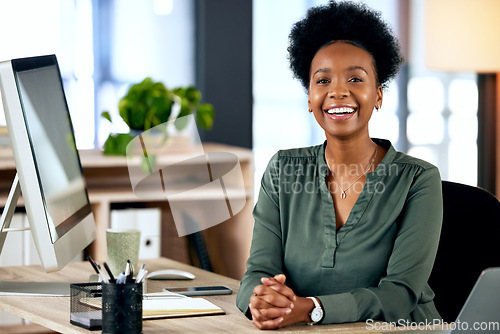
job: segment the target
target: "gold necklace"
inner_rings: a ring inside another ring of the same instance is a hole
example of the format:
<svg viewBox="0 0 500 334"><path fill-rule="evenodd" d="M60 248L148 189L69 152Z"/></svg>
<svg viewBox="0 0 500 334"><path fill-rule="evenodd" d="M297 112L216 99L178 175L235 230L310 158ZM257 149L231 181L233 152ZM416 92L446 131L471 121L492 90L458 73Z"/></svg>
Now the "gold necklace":
<svg viewBox="0 0 500 334"><path fill-rule="evenodd" d="M359 179L367 174L372 167L373 166L377 151L378 145L377 145L371 158L371 161L367 168L365 172L361 175L345 189L342 188L339 182L337 182L335 178L335 174L330 166L326 157L326 150L325 153L325 158L327 165L328 168L332 174L333 178L333 179L341 191L341 196L340 194L341 199L345 199L346 197L346 193Z"/></svg>

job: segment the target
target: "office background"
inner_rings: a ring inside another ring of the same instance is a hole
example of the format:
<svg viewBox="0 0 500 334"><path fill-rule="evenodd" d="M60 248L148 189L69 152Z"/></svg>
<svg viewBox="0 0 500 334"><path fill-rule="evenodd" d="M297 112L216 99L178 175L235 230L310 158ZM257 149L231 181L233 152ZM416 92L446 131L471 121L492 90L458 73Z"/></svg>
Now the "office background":
<svg viewBox="0 0 500 334"><path fill-rule="evenodd" d="M255 193L259 190L260 177L269 159L278 149L319 144L325 136L307 110L307 96L288 68L287 40L291 25L305 14L307 8L327 2L326 0L31 0L0 0L0 60L54 53L58 56L75 129L77 144L81 150L101 147L109 132L127 132L126 124L117 122L112 125L99 115L108 110L119 121L117 105L129 85L140 81L148 76L163 82L169 87L196 85L203 93L203 100L212 103L216 110L214 129L201 133L202 140L251 148L254 154L255 168ZM429 161L438 166L444 179L472 185L477 185L478 88L476 74L438 72L426 68L424 61L424 0L364 0L366 4L380 11L399 37L407 61L396 79L385 92L382 110L374 115L370 126L371 136L390 139L397 149ZM6 123L0 112L0 124ZM31 253L25 257L37 257Z"/></svg>
<svg viewBox="0 0 500 334"><path fill-rule="evenodd" d="M277 149L322 143L324 134L307 112L307 96L289 71L286 51L288 34L292 23L304 15L308 7L328 2L324 0L147 0L143 1L127 0L25 0L13 1L1 0L0 5L0 30L6 32L0 35L0 59L51 53L58 54L75 128L77 143L80 149L101 147L109 132L127 132L125 124L117 122L113 126L99 115L106 109L118 120L117 102L129 85L150 76L172 87L195 84L203 92L205 101L213 103L216 109L214 130L202 133L202 140L226 143L254 149L257 189L261 174L269 158ZM371 136L390 139L396 148L434 163L439 167L444 179L475 185L477 181L477 87L475 74L438 72L427 69L424 63L424 0L365 0L368 5L380 11L400 39L407 62L397 78L385 93L382 111L373 115Z"/></svg>

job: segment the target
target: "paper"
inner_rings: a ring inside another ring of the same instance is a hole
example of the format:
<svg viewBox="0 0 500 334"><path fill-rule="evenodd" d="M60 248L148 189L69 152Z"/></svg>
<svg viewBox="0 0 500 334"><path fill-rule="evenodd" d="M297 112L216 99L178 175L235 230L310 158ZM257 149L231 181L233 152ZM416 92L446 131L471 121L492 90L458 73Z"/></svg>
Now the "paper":
<svg viewBox="0 0 500 334"><path fill-rule="evenodd" d="M221 314L226 314L222 309L205 299L201 298L167 298L165 299L155 299L143 300L143 319L147 319L165 317L170 317L193 316L198 315Z"/></svg>
<svg viewBox="0 0 500 334"><path fill-rule="evenodd" d="M89 311L87 312L72 312L70 315L70 322L77 325L83 325L86 329L95 328L102 326L102 315L101 311Z"/></svg>

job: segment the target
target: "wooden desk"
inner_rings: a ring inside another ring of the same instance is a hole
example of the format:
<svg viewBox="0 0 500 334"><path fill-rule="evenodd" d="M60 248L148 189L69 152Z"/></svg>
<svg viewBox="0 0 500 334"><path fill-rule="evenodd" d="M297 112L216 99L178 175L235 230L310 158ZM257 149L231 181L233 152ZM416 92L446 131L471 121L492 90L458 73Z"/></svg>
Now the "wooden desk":
<svg viewBox="0 0 500 334"><path fill-rule="evenodd" d="M163 287L215 285L225 285L234 290L233 295L213 296L204 297L223 309L227 315L204 316L196 317L147 320L143 321L143 333L233 333L260 333L277 332L281 333L302 332L318 332L333 331L337 333L375 333L367 330L365 323L357 323L315 326L299 325L289 327L276 331L259 331L237 308L235 302L239 285L239 281L164 258L144 261L150 271L167 268L174 268L190 271L197 277L191 281L147 281L148 292L154 292L161 291ZM70 297L34 297L0 296L0 309L55 331L63 333L97 333L70 324ZM85 282L93 272L88 262L76 262L68 265L61 272L45 274L39 266L17 267L0 267L0 279L4 280L35 281L60 281Z"/></svg>
<svg viewBox="0 0 500 334"><path fill-rule="evenodd" d="M107 257L106 240L105 233L110 224L110 213L113 206L120 205L124 207L157 207L161 209L162 222L161 255L173 259L186 263L191 264L187 238L178 236L168 201L162 196L146 199L137 197L134 193L130 183L127 158L122 156L106 156L99 150L80 150L80 158L92 208L96 222L97 238L87 251L98 261L105 261ZM203 150L208 153L213 152L225 152L234 154L238 157L243 175L245 188L246 204L242 211L225 221L202 232L211 261L214 272L237 279L241 278L245 271L245 264L249 254L253 225L252 211L253 207L253 155L251 150L222 144L204 143ZM5 204L6 198L16 172L12 150L8 147L0 147L0 208ZM174 162L183 161L184 156L189 156L188 148L156 155L158 166L168 166ZM199 196L205 200L209 201L214 198L212 193L200 191ZM140 164L141 160L137 158L135 163ZM182 200L189 202L191 198L186 198ZM19 205L23 205L21 197Z"/></svg>

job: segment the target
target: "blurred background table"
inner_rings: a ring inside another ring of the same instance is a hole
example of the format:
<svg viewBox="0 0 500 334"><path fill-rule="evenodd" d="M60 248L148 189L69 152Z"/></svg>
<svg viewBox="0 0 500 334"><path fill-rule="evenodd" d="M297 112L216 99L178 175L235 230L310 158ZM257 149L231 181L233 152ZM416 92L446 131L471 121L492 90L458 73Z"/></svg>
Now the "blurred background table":
<svg viewBox="0 0 500 334"><path fill-rule="evenodd" d="M160 255L188 264L197 264L196 253L190 245L188 238L178 236L168 201L163 197L148 199L143 199L134 195L130 182L127 161L126 157L103 155L101 150L80 150L80 157L97 228L97 237L95 242L85 251L99 261L106 260L105 230L110 226L110 217L113 209L134 208L159 208L161 212L161 222ZM240 212L229 219L219 224L201 232L211 264L213 271L220 274L237 279L241 278L245 270L245 263L249 254L253 225L252 211L253 207L253 188L254 176L253 155L251 150L232 146L210 143L206 143L202 145L205 152L225 152L234 154L238 157L243 175L245 187L246 205ZM16 172L12 152L9 147L1 147L0 152L0 206L3 206ZM159 165L168 165L170 161L181 161L183 156L190 156L188 151L180 150L166 154L158 154L157 159ZM210 202L212 194L200 192L200 196ZM21 199L19 205L23 205ZM146 221L139 224L147 224Z"/></svg>

